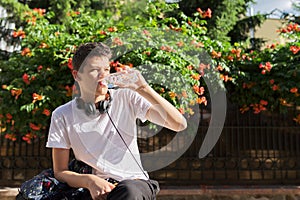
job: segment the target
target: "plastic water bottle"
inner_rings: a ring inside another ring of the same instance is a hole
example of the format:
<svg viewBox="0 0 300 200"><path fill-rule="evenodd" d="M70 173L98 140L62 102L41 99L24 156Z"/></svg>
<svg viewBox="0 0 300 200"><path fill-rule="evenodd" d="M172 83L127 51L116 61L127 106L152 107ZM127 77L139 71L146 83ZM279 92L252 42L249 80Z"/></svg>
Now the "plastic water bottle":
<svg viewBox="0 0 300 200"><path fill-rule="evenodd" d="M126 73L122 72L119 72L113 73L108 76L106 76L102 82L108 86L108 88L114 88L120 86L125 86L133 84L137 82L138 80L138 75L136 71L134 70L127 70L127 72Z"/></svg>

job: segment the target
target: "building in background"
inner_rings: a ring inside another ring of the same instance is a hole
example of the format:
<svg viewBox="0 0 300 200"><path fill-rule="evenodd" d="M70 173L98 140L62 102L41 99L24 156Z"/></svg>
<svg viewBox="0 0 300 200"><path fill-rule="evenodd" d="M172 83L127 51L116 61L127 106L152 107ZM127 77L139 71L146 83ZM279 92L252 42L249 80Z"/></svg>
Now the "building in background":
<svg viewBox="0 0 300 200"><path fill-rule="evenodd" d="M263 14L268 14L267 18L263 24L259 27L253 30L252 37L258 38L262 38L266 42L264 46L266 46L275 43L283 44L285 41L280 35L278 31L282 27L296 16L300 15L299 11L293 10L293 0L256 0L254 4L250 5L250 16L258 13Z"/></svg>
<svg viewBox="0 0 300 200"><path fill-rule="evenodd" d="M288 22L287 20L283 19L267 18L261 26L256 28L254 32L254 37L263 39L265 41L265 45L262 46L265 46L276 43L282 44L285 42L283 37L281 37L278 31L284 24Z"/></svg>

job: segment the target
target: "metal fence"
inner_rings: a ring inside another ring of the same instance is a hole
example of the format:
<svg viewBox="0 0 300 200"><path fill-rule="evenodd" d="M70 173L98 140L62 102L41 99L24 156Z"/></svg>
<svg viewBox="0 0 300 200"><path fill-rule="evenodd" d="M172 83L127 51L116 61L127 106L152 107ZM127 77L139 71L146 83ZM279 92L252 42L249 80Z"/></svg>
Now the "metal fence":
<svg viewBox="0 0 300 200"><path fill-rule="evenodd" d="M236 109L230 109L227 114L226 121L221 136L214 148L209 155L201 159L198 158L198 153L206 133L208 124L204 123L199 128L198 134L191 146L183 156L175 162L163 169L151 174L162 183L174 185L277 185L300 185L300 126L293 121L293 117L296 113L296 109L292 109L289 113L280 115L267 113L256 114L250 113L242 114Z"/></svg>
<svg viewBox="0 0 300 200"><path fill-rule="evenodd" d="M300 185L300 126L293 119L296 113L296 108L286 114L269 114L267 113L255 114L250 113L242 114L235 108L230 107L228 110L225 124L221 136L212 151L205 158L199 159L198 156L199 150L207 131L209 121L202 121L199 126L197 134L187 151L177 160L162 169L150 173L151 178L158 180L161 185L198 185L272 185L276 184L285 185ZM51 166L51 151L45 148L45 138L41 138L34 143L29 145L24 142L11 142L0 138L1 147L0 164L0 186L18 186L25 180L30 178L42 170ZM151 151L155 148L160 148L169 142L175 134L163 128L161 132L150 138L142 138L138 141L142 152Z"/></svg>

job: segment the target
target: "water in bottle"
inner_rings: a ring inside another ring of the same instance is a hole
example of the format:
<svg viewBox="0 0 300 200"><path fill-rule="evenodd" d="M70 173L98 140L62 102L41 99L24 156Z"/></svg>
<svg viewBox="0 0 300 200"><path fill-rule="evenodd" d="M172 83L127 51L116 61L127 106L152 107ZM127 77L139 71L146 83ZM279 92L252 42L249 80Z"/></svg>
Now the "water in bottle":
<svg viewBox="0 0 300 200"><path fill-rule="evenodd" d="M122 87L136 83L138 80L138 75L136 71L134 70L127 70L126 73L122 72L119 72L108 75L110 76L105 77L102 83L108 86L108 88L112 88L120 86L124 86Z"/></svg>

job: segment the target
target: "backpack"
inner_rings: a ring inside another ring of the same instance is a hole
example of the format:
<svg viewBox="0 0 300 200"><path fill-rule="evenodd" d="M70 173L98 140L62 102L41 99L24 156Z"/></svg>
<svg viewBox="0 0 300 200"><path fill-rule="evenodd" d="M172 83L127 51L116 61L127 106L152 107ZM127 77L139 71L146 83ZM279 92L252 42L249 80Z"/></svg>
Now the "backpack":
<svg viewBox="0 0 300 200"><path fill-rule="evenodd" d="M71 187L67 184L59 181L54 177L54 173L51 168L42 171L42 172L32 178L32 179L28 180L21 184L18 195L16 196L16 200L78 200L82 199L87 200L91 199L90 193L87 189L81 188L75 188ZM70 162L69 167L70 170L83 174L88 174L92 173L92 168L84 163L75 159Z"/></svg>

